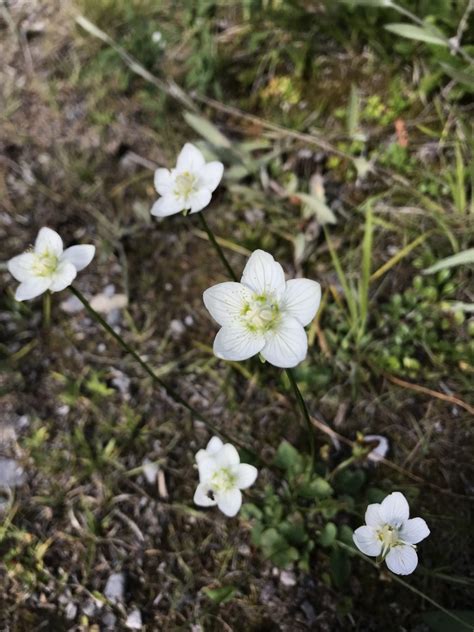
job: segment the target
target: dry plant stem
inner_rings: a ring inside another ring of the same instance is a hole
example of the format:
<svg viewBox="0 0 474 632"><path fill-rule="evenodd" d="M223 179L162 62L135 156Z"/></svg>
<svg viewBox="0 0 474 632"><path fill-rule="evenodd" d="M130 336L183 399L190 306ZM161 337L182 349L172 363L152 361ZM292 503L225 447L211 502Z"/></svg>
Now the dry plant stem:
<svg viewBox="0 0 474 632"><path fill-rule="evenodd" d="M81 292L71 285L69 289L79 300L84 306L88 312L98 323L104 329L115 339L126 352L133 357L153 380L157 384L164 389L168 396L186 409L209 429L214 433L220 435L226 439L248 450L246 446L239 442L235 439L228 436L221 430L217 428L205 417L184 400L177 392L166 384L153 370L103 318L95 311Z"/></svg>
<svg viewBox="0 0 474 632"><path fill-rule="evenodd" d="M427 595L399 577L399 576L392 573L389 573L390 578L430 603L438 609L443 612L452 619L467 629L472 631L472 626L447 609ZM341 548L356 555L376 569L380 569L380 565L373 561L358 550L340 541L336 540L336 544Z"/></svg>

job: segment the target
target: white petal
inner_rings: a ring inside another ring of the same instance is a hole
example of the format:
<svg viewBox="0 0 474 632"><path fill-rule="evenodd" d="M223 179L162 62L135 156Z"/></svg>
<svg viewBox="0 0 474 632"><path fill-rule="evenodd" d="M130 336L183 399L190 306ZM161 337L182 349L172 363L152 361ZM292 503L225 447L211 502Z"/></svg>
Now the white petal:
<svg viewBox="0 0 474 632"><path fill-rule="evenodd" d="M214 458L218 468L233 468L239 466L240 462L240 458L238 452L235 447L231 444L226 444L211 458Z"/></svg>
<svg viewBox="0 0 474 632"><path fill-rule="evenodd" d="M411 574L415 570L418 563L418 557L414 548L409 545L397 545L390 550L385 559L387 566L394 574L405 575Z"/></svg>
<svg viewBox="0 0 474 632"><path fill-rule="evenodd" d="M354 531L353 538L354 542L359 549L365 554L369 556L378 556L382 550L382 544L378 537L374 528L367 526L362 526Z"/></svg>
<svg viewBox="0 0 474 632"><path fill-rule="evenodd" d="M32 275L32 268L34 264L35 260L35 255L29 252L14 257L8 261L7 266L9 271L15 279L21 282L30 279Z"/></svg>
<svg viewBox="0 0 474 632"><path fill-rule="evenodd" d="M203 295L204 304L207 309L216 322L221 325L225 325L235 322L240 316L244 308L245 304L249 302L252 296L252 292L245 286L240 283L234 282L225 282L213 286L205 291Z"/></svg>
<svg viewBox="0 0 474 632"><path fill-rule="evenodd" d="M211 438L206 447L206 451L208 455L212 455L219 451L223 446L224 445L220 438L216 436L215 436Z"/></svg>
<svg viewBox="0 0 474 632"><path fill-rule="evenodd" d="M307 335L302 325L294 318L285 316L281 320L277 327L266 334L265 338L266 340L265 345L261 351L261 355L270 363L275 366L282 368L290 368L295 366L305 359L307 352Z"/></svg>
<svg viewBox="0 0 474 632"><path fill-rule="evenodd" d="M216 189L219 184L221 180L223 175L224 167L222 163L217 161L213 161L204 165L199 175L200 182L204 187L208 189L212 192Z"/></svg>
<svg viewBox="0 0 474 632"><path fill-rule="evenodd" d="M61 257L61 261L67 261L73 264L77 271L80 271L89 265L95 254L95 246L91 245L76 245L68 248L64 251Z"/></svg>
<svg viewBox="0 0 474 632"><path fill-rule="evenodd" d="M410 544L416 544L430 535L430 531L424 519L420 518L414 518L406 521L403 525L399 533L400 539Z"/></svg>
<svg viewBox="0 0 474 632"><path fill-rule="evenodd" d="M241 464L238 466L237 477L237 486L241 489L245 489L251 486L255 481L257 477L258 473L257 468L249 464Z"/></svg>
<svg viewBox="0 0 474 632"><path fill-rule="evenodd" d="M320 304L321 298L321 288L319 283L308 279L294 279L286 282L286 289L283 296L281 308L287 313L297 319L302 326L306 326L312 321L316 314Z"/></svg>
<svg viewBox="0 0 474 632"><path fill-rule="evenodd" d="M212 196L211 191L205 187L201 189L189 196L188 204L190 208L190 213L195 213L202 210L204 208L210 203Z"/></svg>
<svg viewBox="0 0 474 632"><path fill-rule="evenodd" d="M375 527L381 526L384 523L380 515L380 504L375 503L373 504L369 504L366 510L365 517L365 521L368 526Z"/></svg>
<svg viewBox="0 0 474 632"><path fill-rule="evenodd" d="M252 332L239 324L226 325L220 329L215 338L213 347L214 353L218 358L231 361L239 361L247 359L253 356L261 351L265 344L265 337L261 334Z"/></svg>
<svg viewBox="0 0 474 632"><path fill-rule="evenodd" d="M182 149L177 159L176 170L181 173L186 172L194 173L200 171L205 164L205 160L199 149L190 143L186 143Z"/></svg>
<svg viewBox="0 0 474 632"><path fill-rule="evenodd" d="M47 277L34 277L21 283L16 290L15 297L17 301L21 301L28 300L40 295L50 287L51 283L51 278Z"/></svg>
<svg viewBox="0 0 474 632"><path fill-rule="evenodd" d="M250 257L244 269L241 281L243 283L257 294L274 294L278 299L282 296L285 290L285 279L283 270L280 264L268 253L261 250L256 250Z"/></svg>
<svg viewBox="0 0 474 632"><path fill-rule="evenodd" d="M389 444L388 440L385 436L377 435L365 435L363 438L365 443L371 443L377 441L378 443L375 448L372 449L366 457L374 462L378 462L385 458L388 452L389 448Z"/></svg>
<svg viewBox="0 0 474 632"><path fill-rule="evenodd" d="M175 180L170 170L164 168L160 168L155 171L154 178L154 185L157 192L162 196L166 195L172 191Z"/></svg>
<svg viewBox="0 0 474 632"><path fill-rule="evenodd" d="M241 506L242 502L242 495L239 489L234 489L224 492L219 493L216 498L218 507L226 516L231 517L235 516L238 512Z"/></svg>
<svg viewBox="0 0 474 632"><path fill-rule="evenodd" d="M203 483L210 480L210 479L219 468L213 456L206 455L208 456L204 458L200 458L197 462L200 482Z"/></svg>
<svg viewBox="0 0 474 632"><path fill-rule="evenodd" d="M166 217L177 213L184 210L185 206L181 198L177 198L175 195L170 194L162 197L155 202L151 210L151 214L158 217Z"/></svg>
<svg viewBox="0 0 474 632"><path fill-rule="evenodd" d="M35 253L39 254L48 253L53 254L58 257L63 253L63 243L61 238L57 232L44 226L39 232L35 242L35 248L34 246Z"/></svg>
<svg viewBox="0 0 474 632"><path fill-rule="evenodd" d="M208 485L200 483L197 487L194 496L193 500L196 505L205 507L217 505L217 501L214 499L209 497L207 493L211 490Z"/></svg>
<svg viewBox="0 0 474 632"><path fill-rule="evenodd" d="M51 283L49 288L51 292L57 292L62 290L69 286L77 275L77 271L74 265L67 261L63 261L65 262L60 262L53 276L52 275Z"/></svg>
<svg viewBox="0 0 474 632"><path fill-rule="evenodd" d="M409 506L407 501L403 494L399 492L393 492L386 497L382 502L380 508L380 515L383 522L393 526L400 527L409 517Z"/></svg>

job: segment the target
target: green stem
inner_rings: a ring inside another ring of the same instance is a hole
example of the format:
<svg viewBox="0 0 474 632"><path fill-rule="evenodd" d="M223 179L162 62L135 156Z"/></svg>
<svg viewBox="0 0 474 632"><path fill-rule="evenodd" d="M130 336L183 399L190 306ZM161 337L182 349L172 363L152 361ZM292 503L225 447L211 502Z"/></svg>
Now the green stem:
<svg viewBox="0 0 474 632"><path fill-rule="evenodd" d="M207 234L210 241L214 247L220 259L233 281L237 282L238 280L237 276L234 271L227 259L213 232L209 226L204 216L203 212L199 212L199 217L202 225L204 229Z"/></svg>
<svg viewBox="0 0 474 632"><path fill-rule="evenodd" d="M293 373L292 369L287 368L286 373L292 387L306 425L308 433L310 445L310 452L313 465L315 461L315 451L314 428L304 399L299 388Z"/></svg>
<svg viewBox="0 0 474 632"><path fill-rule="evenodd" d="M43 296L43 325L45 329L49 329L51 322L51 293L48 291L46 291Z"/></svg>
<svg viewBox="0 0 474 632"><path fill-rule="evenodd" d="M167 385L139 355L106 321L102 316L95 311L81 292L71 285L69 288L84 306L88 312L100 325L104 329L115 339L126 352L134 358L152 379L158 385L163 388L169 397L189 411L195 417L199 420L214 433L219 434L226 439L242 447L246 447L236 440L228 436L221 430L219 430L205 417L184 400L176 391Z"/></svg>
<svg viewBox="0 0 474 632"><path fill-rule="evenodd" d="M438 609L443 612L455 621L472 631L472 626L445 608L440 604L424 593L399 577L399 576L390 572L389 574L392 579L412 592L430 603ZM373 567L379 570L379 565L367 557L358 550L338 540L335 542L339 547L356 555L365 561Z"/></svg>

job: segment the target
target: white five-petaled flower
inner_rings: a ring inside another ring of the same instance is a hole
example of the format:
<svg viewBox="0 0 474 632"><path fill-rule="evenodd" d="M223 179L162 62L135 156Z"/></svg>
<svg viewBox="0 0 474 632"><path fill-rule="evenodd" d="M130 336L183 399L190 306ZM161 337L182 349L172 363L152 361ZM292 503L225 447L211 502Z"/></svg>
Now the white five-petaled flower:
<svg viewBox="0 0 474 632"><path fill-rule="evenodd" d="M238 513L242 503L242 494L240 490L248 488L255 482L258 472L254 466L240 463L240 457L235 447L230 444L224 444L216 435L209 442L206 448L198 451L195 458L197 463L200 481L197 487L194 497L195 504L206 507L216 505L226 516L233 517Z"/></svg>
<svg viewBox="0 0 474 632"><path fill-rule="evenodd" d="M226 282L218 284L206 290L203 296L204 303L211 315L221 327L214 341L214 352L217 357L228 360L241 361L259 353L266 360L277 367L286 368L294 367L306 357L308 342L304 328L312 321L319 307L321 296L320 283L306 279L297 279L286 281L282 267L270 254L258 249L250 257L244 269L241 282Z"/></svg>
<svg viewBox="0 0 474 632"><path fill-rule="evenodd" d="M154 182L157 192L162 196L153 206L151 212L154 216L165 217L183 211L189 211L193 213L200 211L208 205L211 200L212 194L217 187L223 175L223 163L216 161L206 163L203 155L192 143L186 143L178 156L176 167L170 170L163 168L155 170Z"/></svg>
<svg viewBox="0 0 474 632"><path fill-rule="evenodd" d="M388 567L394 574L407 575L414 571L418 563L418 559L415 545L427 537L430 533L428 526L421 517L409 519L409 505L403 494L399 492L393 492L384 499L381 504L369 504L365 514L366 525L355 530L353 537L356 546L365 554L369 556L376 556L384 559Z"/></svg>
<svg viewBox="0 0 474 632"><path fill-rule="evenodd" d="M44 227L39 232L33 249L22 254L14 257L8 261L8 269L15 279L20 282L14 297L19 301L31 299L46 291L55 292L61 291L70 285L79 271L85 268L93 259L96 248L92 245L76 245L63 250L63 243L61 237L52 229Z"/></svg>

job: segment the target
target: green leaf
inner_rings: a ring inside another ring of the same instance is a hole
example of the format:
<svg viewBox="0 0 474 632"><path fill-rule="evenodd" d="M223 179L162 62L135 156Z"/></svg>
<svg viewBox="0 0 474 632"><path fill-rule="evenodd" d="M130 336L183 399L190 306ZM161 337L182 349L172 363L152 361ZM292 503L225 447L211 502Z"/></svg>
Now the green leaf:
<svg viewBox="0 0 474 632"><path fill-rule="evenodd" d="M449 612L454 616L462 620L465 624L457 621L452 618L446 613L438 611L431 611L423 613L422 616L423 621L435 632L463 632L474 629L474 611L470 610L453 610Z"/></svg>
<svg viewBox="0 0 474 632"><path fill-rule="evenodd" d="M298 495L305 498L326 498L332 494L333 490L330 484L325 479L321 477L317 477L310 481L302 483L297 490Z"/></svg>
<svg viewBox="0 0 474 632"><path fill-rule="evenodd" d="M312 215L314 215L321 225L337 223L337 220L332 210L328 207L324 201L317 197L306 193L295 192L295 196L299 198L301 202L303 202Z"/></svg>
<svg viewBox="0 0 474 632"><path fill-rule="evenodd" d="M366 476L363 470L359 469L352 470L350 469L345 469L338 473L336 477L336 487L345 493L354 496L361 488L365 482Z"/></svg>
<svg viewBox="0 0 474 632"><path fill-rule="evenodd" d="M353 6L365 6L377 8L386 8L391 6L392 4L391 0L342 0L343 3L352 5Z"/></svg>
<svg viewBox="0 0 474 632"><path fill-rule="evenodd" d="M337 533L337 528L335 524L330 522L325 525L319 537L319 543L324 547L328 547L332 545L336 537Z"/></svg>
<svg viewBox="0 0 474 632"><path fill-rule="evenodd" d="M274 528L269 528L263 532L260 539L260 543L264 556L270 559L275 564L280 567L285 567L298 560L299 556L297 549L289 545L285 538Z"/></svg>
<svg viewBox="0 0 474 632"><path fill-rule="evenodd" d="M474 78L473 74L467 71L457 69L450 65L446 63L440 63L440 65L443 69L445 73L453 79L467 88L470 92L474 92Z"/></svg>
<svg viewBox="0 0 474 632"><path fill-rule="evenodd" d="M444 269L454 267L460 265L465 265L474 264L474 248L470 248L454 255L441 260L437 263L423 271L424 274L431 274L439 271Z"/></svg>
<svg viewBox="0 0 474 632"><path fill-rule="evenodd" d="M292 470L293 472L298 471L302 471L303 467L303 458L296 448L294 448L288 441L282 441L279 446L276 454L274 462L276 466L287 471Z"/></svg>
<svg viewBox="0 0 474 632"><path fill-rule="evenodd" d="M219 130L219 129L206 119L200 116L187 112L184 115L186 122L199 134L206 140L216 147L231 148L231 142Z"/></svg>
<svg viewBox="0 0 474 632"><path fill-rule="evenodd" d="M440 46L449 47L447 40L443 38L442 34L439 34L434 30L427 28L405 23L394 23L385 25L385 29L395 34L405 38L429 43Z"/></svg>
<svg viewBox="0 0 474 632"><path fill-rule="evenodd" d="M230 586L227 586L219 588L204 588L203 591L215 604L222 604L227 602L231 600L237 592L237 588Z"/></svg>
<svg viewBox="0 0 474 632"><path fill-rule="evenodd" d="M334 583L337 588L342 588L347 581L350 575L351 564L349 559L345 552L340 548L334 548L331 554L330 563L331 576L332 576Z"/></svg>

